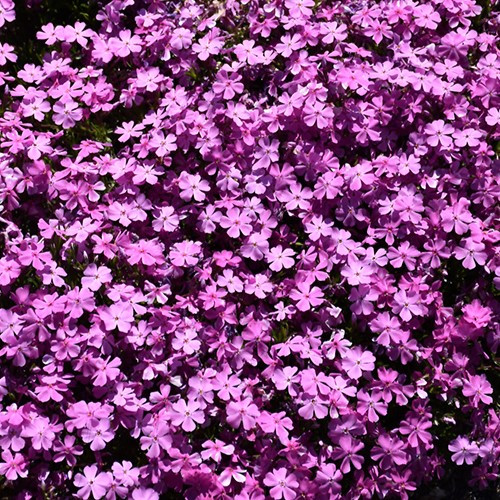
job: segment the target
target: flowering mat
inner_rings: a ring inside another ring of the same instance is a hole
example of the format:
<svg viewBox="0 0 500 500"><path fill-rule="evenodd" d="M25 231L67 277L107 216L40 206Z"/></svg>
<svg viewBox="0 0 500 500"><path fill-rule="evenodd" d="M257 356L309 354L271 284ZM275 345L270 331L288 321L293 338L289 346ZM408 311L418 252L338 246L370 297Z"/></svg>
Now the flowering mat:
<svg viewBox="0 0 500 500"><path fill-rule="evenodd" d="M343 0L111 0L0 0L0 499L292 499L497 499L500 455L499 360L499 176L500 96L499 15L494 1L466 0Z"/></svg>

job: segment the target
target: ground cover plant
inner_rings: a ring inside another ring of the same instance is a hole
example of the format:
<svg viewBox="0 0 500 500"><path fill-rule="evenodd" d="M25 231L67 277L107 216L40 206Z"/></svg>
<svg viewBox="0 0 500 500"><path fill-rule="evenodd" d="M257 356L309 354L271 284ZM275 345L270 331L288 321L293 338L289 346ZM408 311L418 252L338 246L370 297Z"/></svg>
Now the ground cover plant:
<svg viewBox="0 0 500 500"><path fill-rule="evenodd" d="M380 1L276 0L166 1L0 0L0 498L221 499L496 498L500 452L498 290L500 283L498 244L500 69L497 2L473 0Z"/></svg>

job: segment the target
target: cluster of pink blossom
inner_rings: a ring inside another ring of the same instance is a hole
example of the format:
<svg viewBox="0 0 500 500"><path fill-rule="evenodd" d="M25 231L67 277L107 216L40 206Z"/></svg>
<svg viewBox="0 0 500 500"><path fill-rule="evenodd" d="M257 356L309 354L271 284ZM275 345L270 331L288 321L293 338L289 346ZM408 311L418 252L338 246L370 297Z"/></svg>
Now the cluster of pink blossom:
<svg viewBox="0 0 500 500"><path fill-rule="evenodd" d="M13 0L0 0L0 77L2 104L0 123L0 446L0 491L9 498L153 499L166 498L259 500L263 499L408 498L457 481L472 488L490 488L499 477L500 413L494 400L498 379L500 257L498 251L500 80L499 21L492 0L184 0L114 0L100 4L95 20L68 24L44 23L36 28L37 61L21 58L25 47L9 44L8 27L21 22Z"/></svg>

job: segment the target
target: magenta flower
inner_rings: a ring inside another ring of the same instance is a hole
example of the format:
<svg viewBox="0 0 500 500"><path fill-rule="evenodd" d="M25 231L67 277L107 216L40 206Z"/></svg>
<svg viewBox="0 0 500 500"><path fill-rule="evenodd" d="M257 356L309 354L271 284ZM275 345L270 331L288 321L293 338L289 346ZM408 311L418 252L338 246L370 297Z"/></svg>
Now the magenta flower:
<svg viewBox="0 0 500 500"><path fill-rule="evenodd" d="M408 454L404 451L406 447L405 443L400 439L386 435L381 435L377 440L378 446L374 446L371 453L371 457L375 460L379 462L381 467L385 470L391 469L393 464L400 465L404 465L408 463Z"/></svg>
<svg viewBox="0 0 500 500"><path fill-rule="evenodd" d="M227 233L230 237L234 238L238 238L242 234L246 236L249 235L253 227L250 225L251 219L247 214L235 208L232 208L228 211L226 216L222 216L220 220L220 224L222 228L228 229Z"/></svg>
<svg viewBox="0 0 500 500"><path fill-rule="evenodd" d="M304 282L298 284L296 289L292 290L290 294L290 298L296 302L296 307L301 311L306 311L319 305L323 303L324 299L323 300L324 295L320 288L316 286L311 287L310 283Z"/></svg>
<svg viewBox="0 0 500 500"><path fill-rule="evenodd" d="M493 390L490 384L484 375L472 375L464 383L462 391L465 396L473 399L472 400L474 405L478 405L480 401L488 405L492 403L493 401L492 397L488 395L493 393Z"/></svg>
<svg viewBox="0 0 500 500"><path fill-rule="evenodd" d="M477 264L483 266L486 262L487 254L485 251L485 244L481 242L477 242L472 238L467 238L462 241L462 246L456 246L454 254L457 259L462 261L463 266L467 269L475 269Z"/></svg>
<svg viewBox="0 0 500 500"><path fill-rule="evenodd" d="M112 475L108 472L99 472L95 465L84 467L83 474L79 473L75 474L74 483L76 487L80 488L77 493L78 497L86 500L92 494L93 498L99 499L105 496L111 483Z"/></svg>
<svg viewBox="0 0 500 500"><path fill-rule="evenodd" d="M431 434L427 430L432 426L432 422L422 419L413 417L407 420L402 421L402 424L399 429L402 435L408 436L407 439L411 447L416 448L420 445L427 445L431 442L432 438Z"/></svg>
<svg viewBox="0 0 500 500"><path fill-rule="evenodd" d="M269 433L276 434L282 443L286 443L289 435L289 431L293 429L293 424L291 419L285 416L285 412L271 413L266 412L262 412L257 422L264 432Z"/></svg>
<svg viewBox="0 0 500 500"><path fill-rule="evenodd" d="M107 330L111 331L116 328L122 332L127 332L130 328L134 320L133 312L129 305L124 302L118 302L120 303L113 304L108 308L102 311L101 312L101 318Z"/></svg>
<svg viewBox="0 0 500 500"><path fill-rule="evenodd" d="M414 293L408 293L404 290L399 290L394 296L395 303L392 308L392 311L400 316L403 321L410 321L413 316L420 316L422 313L422 309L419 303L419 297Z"/></svg>
<svg viewBox="0 0 500 500"><path fill-rule="evenodd" d="M82 440L86 443L90 443L90 449L94 451L101 450L105 448L107 443L113 439L114 433L110 429L110 423L106 420L101 420L97 426L83 429L81 434Z"/></svg>
<svg viewBox="0 0 500 500"><path fill-rule="evenodd" d="M226 70L221 70L218 75L218 79L213 85L213 89L216 94L222 94L224 99L228 100L234 98L236 94L240 94L243 92L244 88L243 84L240 82L241 76L236 73L229 74Z"/></svg>
<svg viewBox="0 0 500 500"><path fill-rule="evenodd" d="M369 284L371 281L371 276L373 273L371 266L367 263L362 261L354 260L349 260L347 266L342 269L341 273L347 280L350 285Z"/></svg>
<svg viewBox="0 0 500 500"><path fill-rule="evenodd" d="M476 444L470 442L466 437L459 436L449 444L448 448L453 454L452 459L457 465L461 465L465 462L466 464L470 465L478 458L479 450Z"/></svg>
<svg viewBox="0 0 500 500"><path fill-rule="evenodd" d="M387 404L383 401L381 392L375 391L370 394L366 392L362 390L357 393L358 405L358 412L362 415L366 415L369 422L376 422L380 419L379 415L387 415Z"/></svg>
<svg viewBox="0 0 500 500"><path fill-rule="evenodd" d="M227 421L232 427L237 428L242 424L245 430L249 430L254 427L260 414L260 413L256 405L251 402L252 399L246 398L242 400L231 402L227 405Z"/></svg>
<svg viewBox="0 0 500 500"><path fill-rule="evenodd" d="M69 100L61 100L54 104L53 109L55 114L53 116L54 123L61 126L66 129L75 126L76 122L81 120L83 117L83 112L76 102Z"/></svg>
<svg viewBox="0 0 500 500"><path fill-rule="evenodd" d="M317 397L311 397L305 400L303 405L298 412L300 416L307 420L312 420L313 418L320 419L326 418L329 412L328 407L328 403L325 398Z"/></svg>
<svg viewBox="0 0 500 500"><path fill-rule="evenodd" d="M363 371L372 371L375 367L375 358L372 353L368 351L364 351L358 347L349 350L342 361L342 367L350 378L359 379L363 375Z"/></svg>
<svg viewBox="0 0 500 500"><path fill-rule="evenodd" d="M53 492L80 498L155 500L165 497L251 499L421 497L437 477L445 497L457 496L450 484L491 489L498 480L498 417L492 375L498 346L498 197L499 53L495 3L474 0L326 2L312 0L143 2L104 0L85 14L54 1L48 10L40 0L0 0L0 94L0 401L0 497L38 498ZM445 439L454 425L458 436Z"/></svg>
<svg viewBox="0 0 500 500"><path fill-rule="evenodd" d="M425 132L428 136L427 141L428 144L435 147L439 145L445 148L451 146L452 142L452 138L450 137L453 133L454 129L451 125L446 123L442 120L436 120L425 127Z"/></svg>
<svg viewBox="0 0 500 500"><path fill-rule="evenodd" d="M130 30L124 30L120 32L118 37L114 37L110 39L109 44L110 49L116 56L121 57L126 57L130 54L139 52L141 49L141 40L139 36L133 35Z"/></svg>
<svg viewBox="0 0 500 500"><path fill-rule="evenodd" d="M15 453L14 455L8 450L2 451L1 457L4 463L0 463L0 474L5 476L6 480L13 481L19 477L23 478L28 475L27 464L26 460L21 453Z"/></svg>
<svg viewBox="0 0 500 500"><path fill-rule="evenodd" d="M342 436L339 440L339 448L335 449L332 455L332 459L338 460L342 459L340 470L343 474L349 473L351 470L351 465L356 469L360 470L365 458L356 453L365 447L362 443L353 439L349 436Z"/></svg>
<svg viewBox="0 0 500 500"><path fill-rule="evenodd" d="M333 494L337 494L341 492L341 487L340 482L342 478L342 473L338 470L334 464L330 463L326 463L321 466L318 471L317 475L317 479L320 483L320 490Z"/></svg>
<svg viewBox="0 0 500 500"><path fill-rule="evenodd" d="M461 235L468 231L469 224L474 220L468 210L469 201L461 197L461 199L451 207L444 210L441 214L443 229L447 232L454 230L457 234Z"/></svg>
<svg viewBox="0 0 500 500"><path fill-rule="evenodd" d="M175 136L172 134L167 134L166 136L161 131L154 134L150 141L148 145L149 146L154 149L157 156L162 157L177 149L176 140Z"/></svg>
<svg viewBox="0 0 500 500"><path fill-rule="evenodd" d="M294 474L289 474L286 468L279 468L267 473L264 479L264 484L270 488L270 494L273 499L279 499L283 498L286 500L292 500L297 497L295 490L299 485Z"/></svg>
<svg viewBox="0 0 500 500"><path fill-rule="evenodd" d="M173 425L177 426L181 426L184 431L189 432L193 431L196 427L196 424L202 424L205 420L204 412L200 408L200 404L194 401L190 400L186 403L186 400L181 399L172 405L172 413L171 420Z"/></svg>
<svg viewBox="0 0 500 500"><path fill-rule="evenodd" d="M99 359L98 363L96 363L96 370L93 376L94 384L97 386L104 386L108 382L114 380L118 377L120 373L120 369L118 368L121 364L120 358L115 358L111 360L108 358L107 360Z"/></svg>
<svg viewBox="0 0 500 500"><path fill-rule="evenodd" d="M222 441L218 439L214 441L210 440L205 441L202 446L206 449L201 453L203 458L205 459L209 458L217 462L220 462L222 458L222 454L227 455L232 455L235 449L233 445L229 444L226 444Z"/></svg>

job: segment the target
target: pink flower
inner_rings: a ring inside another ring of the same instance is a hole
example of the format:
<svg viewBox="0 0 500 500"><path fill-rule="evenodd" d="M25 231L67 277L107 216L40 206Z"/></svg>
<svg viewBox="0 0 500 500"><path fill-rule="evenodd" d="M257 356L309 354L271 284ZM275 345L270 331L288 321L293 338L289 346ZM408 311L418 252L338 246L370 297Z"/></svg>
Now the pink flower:
<svg viewBox="0 0 500 500"><path fill-rule="evenodd" d="M254 44L257 43L253 40L244 40L239 44L234 46L233 50L235 54L240 62L246 62L250 65L260 64L263 53L263 48L260 46Z"/></svg>
<svg viewBox="0 0 500 500"><path fill-rule="evenodd" d="M289 57L292 53L294 51L301 48L303 45L301 38L301 36L297 33L292 36L288 34L282 36L280 42L276 45L275 50L284 57Z"/></svg>
<svg viewBox="0 0 500 500"><path fill-rule="evenodd" d="M307 103L304 108L304 122L310 127L316 126L319 129L323 129L329 126L334 115L332 107L325 104L324 102L317 101L312 105Z"/></svg>
<svg viewBox="0 0 500 500"><path fill-rule="evenodd" d="M428 144L434 147L441 145L444 149L452 145L452 140L450 136L454 133L454 128L449 124L445 124L444 120L436 120L426 126L425 132L428 136L427 141Z"/></svg>
<svg viewBox="0 0 500 500"><path fill-rule="evenodd" d="M285 416L285 412L272 413L266 412L262 412L259 417L258 423L264 432L269 433L276 434L282 443L286 443L289 433L287 432L293 428L293 424L291 419Z"/></svg>
<svg viewBox="0 0 500 500"><path fill-rule="evenodd" d="M371 454L371 458L380 462L380 467L385 470L390 469L394 464L399 465L404 465L408 463L408 455L404 450L406 446L404 442L396 437L392 437L383 433L377 440L378 446L373 446Z"/></svg>
<svg viewBox="0 0 500 500"><path fill-rule="evenodd" d="M173 48L180 50L187 47L191 46L192 40L194 33L188 29L181 27L174 29L172 33L172 37L170 43Z"/></svg>
<svg viewBox="0 0 500 500"><path fill-rule="evenodd" d="M461 198L450 207L441 212L442 223L443 229L447 232L454 230L457 234L461 235L468 231L469 225L473 220L472 216L468 210L470 202L464 198Z"/></svg>
<svg viewBox="0 0 500 500"><path fill-rule="evenodd" d="M148 68L143 68L137 71L137 80L136 84L138 88L144 89L148 92L153 92L158 89L160 85L164 78L160 72L159 68L155 67L150 67ZM138 130L137 128L134 130Z"/></svg>
<svg viewBox="0 0 500 500"><path fill-rule="evenodd" d="M104 449L107 443L114 438L114 433L110 429L110 424L108 420L101 420L98 425L83 429L81 434L82 440L86 443L90 443L90 449L94 451L98 451Z"/></svg>
<svg viewBox="0 0 500 500"><path fill-rule="evenodd" d="M241 94L245 88L241 82L242 77L235 72L228 74L226 70L221 70L217 75L217 80L213 85L213 89L216 94L222 94L224 99L228 100L233 98L237 94Z"/></svg>
<svg viewBox="0 0 500 500"><path fill-rule="evenodd" d="M65 129L73 127L76 123L76 122L81 120L83 116L83 112L81 108L79 108L77 103L73 101L65 99L63 99L54 104L53 108L54 112L53 119L54 123L61 125Z"/></svg>
<svg viewBox="0 0 500 500"><path fill-rule="evenodd" d="M465 396L473 399L472 400L474 405L478 405L480 401L487 405L491 404L493 402L493 398L488 395L493 393L493 390L490 384L484 375L472 375L464 383L462 391Z"/></svg>
<svg viewBox="0 0 500 500"><path fill-rule="evenodd" d="M164 260L162 245L158 242L151 240L139 240L137 243L128 245L125 249L125 251L128 257L128 262L133 265L136 264L141 263L145 266L152 266L156 264L161 264Z"/></svg>
<svg viewBox="0 0 500 500"><path fill-rule="evenodd" d="M165 172L161 167L157 166L152 162L146 162L138 166L133 177L133 182L137 185L141 185L145 183L152 185L156 184L158 182L158 178Z"/></svg>
<svg viewBox="0 0 500 500"><path fill-rule="evenodd" d="M471 443L466 437L459 436L449 444L448 448L453 454L452 459L457 465L461 465L465 462L466 464L470 465L478 458L479 452L479 448L475 443Z"/></svg>
<svg viewBox="0 0 500 500"><path fill-rule="evenodd" d="M201 424L205 422L205 413L200 409L200 405L198 402L190 400L186 403L186 400L181 399L173 404L171 418L172 424L176 426L181 426L184 431L191 432L195 430L197 423Z"/></svg>
<svg viewBox="0 0 500 500"><path fill-rule="evenodd" d="M394 304L392 307L392 311L400 316L403 321L410 321L412 317L416 315L418 316L422 314L422 309L419 303L421 298L417 294L412 292L408 293L404 290L400 290L394 294Z"/></svg>
<svg viewBox="0 0 500 500"><path fill-rule="evenodd" d="M361 284L369 284L371 281L371 276L373 273L372 267L366 262L352 259L349 259L347 265L341 271L342 276L346 277L349 284L353 286Z"/></svg>
<svg viewBox="0 0 500 500"><path fill-rule="evenodd" d="M328 44L334 43L334 41L343 41L347 36L346 32L347 30L346 26L342 24L339 25L336 21L332 22L327 22L321 23L320 28L320 32L323 36L322 41L323 43Z"/></svg>
<svg viewBox="0 0 500 500"><path fill-rule="evenodd" d="M268 277L264 274L256 274L248 279L247 283L245 285L245 292L248 294L252 294L261 299L265 298L269 294L273 291L273 286Z"/></svg>
<svg viewBox="0 0 500 500"><path fill-rule="evenodd" d="M309 200L313 198L313 192L308 188L303 188L299 183L294 183L289 186L287 190L279 191L277 192L276 196L280 202L286 203L285 207L287 211L291 211L295 210L299 208L303 210L307 210L311 204Z"/></svg>
<svg viewBox="0 0 500 500"><path fill-rule="evenodd" d="M440 257L444 259L448 259L450 257L451 253L447 247L446 242L442 240L432 240L425 243L424 247L428 252L422 252L421 257L421 261L424 263L430 263L431 268L437 268L441 265L441 261Z"/></svg>
<svg viewBox="0 0 500 500"><path fill-rule="evenodd" d="M488 114L485 119L486 123L489 125L493 127L500 124L500 109L496 108L492 108L488 110Z"/></svg>
<svg viewBox="0 0 500 500"><path fill-rule="evenodd" d="M279 141L275 140L270 141L269 139L265 138L258 141L258 147L254 154L254 159L258 161L254 164L254 170L261 169L261 168L265 169L269 168L271 164L279 160L279 154L278 150L279 146Z"/></svg>
<svg viewBox="0 0 500 500"><path fill-rule="evenodd" d="M67 391L67 381L58 377L56 374L52 376L47 376L41 377L42 384L35 388L35 392L37 395L39 401L43 402L47 402L50 400L57 402L61 402L64 398L62 394Z"/></svg>
<svg viewBox="0 0 500 500"><path fill-rule="evenodd" d="M206 197L205 192L210 191L210 185L206 180L202 180L200 174L191 175L184 171L180 175L178 184L181 191L180 196L183 199L188 201L193 198L197 201L203 201Z"/></svg>
<svg viewBox="0 0 500 500"><path fill-rule="evenodd" d="M74 467L77 462L77 456L82 455L83 453L83 447L79 445L75 445L76 438L73 436L66 435L63 442L55 443L53 447L55 453L54 458L54 462L58 463L63 461Z"/></svg>
<svg viewBox="0 0 500 500"><path fill-rule="evenodd" d="M440 22L441 18L438 12L435 11L432 5L421 4L417 6L414 10L413 14L415 17L415 24L420 27L429 29L430 30L435 30Z"/></svg>
<svg viewBox="0 0 500 500"><path fill-rule="evenodd" d="M93 465L89 466L86 466L83 471L83 476L80 472L75 475L74 483L76 487L80 488L77 493L78 497L86 500L92 494L95 499L99 499L105 496L111 483L112 477L111 473L107 472L98 472L97 466Z"/></svg>
<svg viewBox="0 0 500 500"><path fill-rule="evenodd" d="M345 474L351 472L351 463L355 469L360 469L365 459L360 455L356 453L365 447L363 443L355 440L350 436L343 436L339 438L339 446L341 447L333 451L332 457L336 460L343 458L340 468L340 471Z"/></svg>
<svg viewBox="0 0 500 500"><path fill-rule="evenodd" d="M205 450L201 452L202 458L206 460L209 458L217 462L220 462L222 458L222 454L229 455L233 454L235 449L233 445L229 444L225 444L222 440L216 439L215 441L209 440L205 441L202 445Z"/></svg>
<svg viewBox="0 0 500 500"><path fill-rule="evenodd" d="M480 144L480 138L484 135L481 131L471 128L467 128L461 131L455 131L453 137L455 141L455 145L461 148L467 146L474 148Z"/></svg>
<svg viewBox="0 0 500 500"><path fill-rule="evenodd" d="M146 488L141 487L134 489L131 496L132 500L159 500L160 496L159 495L155 490L151 488Z"/></svg>
<svg viewBox="0 0 500 500"><path fill-rule="evenodd" d="M40 31L36 33L36 38L40 40L45 40L46 45L52 45L57 41L57 37L55 33L55 28L52 22L47 24L42 26Z"/></svg>
<svg viewBox="0 0 500 500"><path fill-rule="evenodd" d="M139 478L139 469L133 466L133 464L129 461L123 461L121 464L116 462L112 465L113 477L126 487L130 487L137 483Z"/></svg>
<svg viewBox="0 0 500 500"><path fill-rule="evenodd" d="M261 232L262 233L253 233L247 238L242 246L240 251L242 256L257 261L262 259L269 248L268 238L265 233Z"/></svg>
<svg viewBox="0 0 500 500"><path fill-rule="evenodd" d="M473 325L477 328L481 328L486 326L490 321L492 317L492 313L491 308L482 306L481 302L477 298L469 304L463 307L464 320Z"/></svg>
<svg viewBox="0 0 500 500"><path fill-rule="evenodd" d="M2 460L5 462L0 463L0 475L4 475L7 480L11 481L15 481L19 477L23 478L27 477L28 472L27 467L27 463L24 457L21 453L17 453L16 452L14 456L9 450L6 450L1 453Z"/></svg>
<svg viewBox="0 0 500 500"><path fill-rule="evenodd" d="M246 476L243 469L230 466L231 467L226 467L219 477L219 480L222 485L226 487L230 485L233 480L240 483L245 483L246 479Z"/></svg>
<svg viewBox="0 0 500 500"><path fill-rule="evenodd" d="M81 281L82 286L86 287L93 291L99 290L103 284L111 282L112 280L111 270L108 267L104 266L97 267L95 264L91 264L84 270L84 276Z"/></svg>
<svg viewBox="0 0 500 500"><path fill-rule="evenodd" d="M320 484L320 491L328 492L329 491L333 494L338 494L341 490L341 486L340 482L342 478L342 474L333 463L326 463L321 465L317 473L316 477Z"/></svg>
<svg viewBox="0 0 500 500"><path fill-rule="evenodd" d="M61 425L55 425L50 422L48 418L42 417L37 417L30 425L23 429L21 435L24 437L30 437L33 449L38 450L51 450L53 442L56 436L56 432L58 432L62 429Z"/></svg>
<svg viewBox="0 0 500 500"><path fill-rule="evenodd" d="M0 66L6 65L7 61L16 62L17 58L17 56L14 52L14 47L9 44L5 43L5 44L0 43Z"/></svg>
<svg viewBox="0 0 500 500"><path fill-rule="evenodd" d="M101 311L100 316L101 319L104 323L106 330L111 331L117 328L121 332L128 332L134 320L133 312L129 305L124 302L120 302L111 305L110 307Z"/></svg>
<svg viewBox="0 0 500 500"><path fill-rule="evenodd" d="M357 411L362 415L366 415L369 422L375 422L379 421L379 415L387 415L387 404L383 400L382 393L378 391L373 391L371 394L362 390L357 393L358 402Z"/></svg>
<svg viewBox="0 0 500 500"><path fill-rule="evenodd" d="M96 370L93 375L94 383L97 386L103 386L107 383L114 380L118 378L121 372L118 367L122 364L120 358L116 357L112 360L104 360L100 357L96 362Z"/></svg>
<svg viewBox="0 0 500 500"><path fill-rule="evenodd" d="M225 42L209 33L201 38L197 42L192 45L193 52L198 53L198 58L202 61L206 61L210 56L214 55L219 54Z"/></svg>
<svg viewBox="0 0 500 500"><path fill-rule="evenodd" d="M153 135L149 144L155 150L156 156L163 157L169 153L175 151L177 148L175 135L171 134L163 135L165 134L161 131L153 134Z"/></svg>
<svg viewBox="0 0 500 500"><path fill-rule="evenodd" d="M403 420L399 428L400 433L407 436L407 440L410 446L414 448L418 448L420 444L425 445L429 444L432 440L432 435L426 430L432 426L432 421L412 417L407 420Z"/></svg>
<svg viewBox="0 0 500 500"><path fill-rule="evenodd" d="M286 500L292 500L296 498L297 494L295 490L299 485L297 480L295 474L289 474L286 468L279 468L267 473L264 479L264 484L270 488L270 494L273 499L279 499L283 498Z"/></svg>
<svg viewBox="0 0 500 500"><path fill-rule="evenodd" d="M324 295L321 289L315 286L311 288L311 284L304 282L297 284L297 288L291 291L290 296L291 299L297 302L296 307L301 311L307 311L314 307L318 306L323 303L324 299Z"/></svg>
<svg viewBox="0 0 500 500"><path fill-rule="evenodd" d="M295 367L286 366L281 369L277 369L274 373L272 378L278 390L288 390L289 394L294 397L297 395L297 384L301 378L297 373L299 368Z"/></svg>
<svg viewBox="0 0 500 500"><path fill-rule="evenodd" d="M118 37L111 38L109 41L109 48L116 56L121 57L127 57L131 53L137 53L141 51L141 39L138 35L133 35L129 29L120 31Z"/></svg>
<svg viewBox="0 0 500 500"><path fill-rule="evenodd" d="M198 242L188 241L184 241L175 244L169 255L171 261L175 266L184 267L188 267L193 266L197 264L199 260L199 256L201 252L201 244Z"/></svg>
<svg viewBox="0 0 500 500"><path fill-rule="evenodd" d="M139 137L144 129L144 125L140 124L136 124L133 120L128 122L122 122L122 125L116 128L115 133L120 135L119 139L118 137L119 142L124 142L128 141L131 137Z"/></svg>
<svg viewBox="0 0 500 500"><path fill-rule="evenodd" d="M227 215L221 217L220 222L221 227L228 229L227 234L232 238L238 238L242 234L246 236L249 235L252 230L251 219L245 212L240 210L236 208L232 208L227 211Z"/></svg>
<svg viewBox="0 0 500 500"><path fill-rule="evenodd" d="M472 238L467 238L461 241L462 246L457 246L455 249L454 254L457 259L463 261L464 268L469 269L474 269L478 263L481 266L485 265L487 257L487 253L485 251L485 244L481 242L477 242Z"/></svg>
<svg viewBox="0 0 500 500"><path fill-rule="evenodd" d="M245 399L229 403L226 410L227 414L227 421L232 427L237 428L242 424L245 430L250 430L255 426L260 413L257 407L250 398L245 398Z"/></svg>
<svg viewBox="0 0 500 500"><path fill-rule="evenodd" d="M326 237L332 234L331 224L323 219L323 217L317 216L313 216L309 222L305 223L306 231L309 235L310 241L318 241L322 237Z"/></svg>
<svg viewBox="0 0 500 500"><path fill-rule="evenodd" d="M372 164L367 162L362 162L354 166L349 168L347 174L350 180L349 188L354 191L359 191L363 186L367 186L371 184L375 181L375 176L372 172L373 168Z"/></svg>
<svg viewBox="0 0 500 500"><path fill-rule="evenodd" d="M185 354L191 355L200 349L201 343L198 339L197 333L192 329L188 328L183 331L176 332L175 337L172 341L172 347L177 350L183 350Z"/></svg>
<svg viewBox="0 0 500 500"><path fill-rule="evenodd" d="M363 375L363 371L373 371L375 367L375 361L376 359L370 351L364 351L359 347L355 347L347 352L344 359L342 361L342 367L350 378L359 379Z"/></svg>
<svg viewBox="0 0 500 500"><path fill-rule="evenodd" d="M312 420L313 418L322 419L327 417L328 413L328 404L326 400L322 397L312 397L308 399L305 399L305 403L298 411L299 415L308 420Z"/></svg>
<svg viewBox="0 0 500 500"><path fill-rule="evenodd" d="M155 219L152 223L152 226L155 231L159 231L172 232L178 227L179 223L179 217L174 208L170 206L165 206L159 208L156 212Z"/></svg>
<svg viewBox="0 0 500 500"><path fill-rule="evenodd" d="M394 247L389 248L387 255L391 265L395 268L400 268L404 263L410 271L415 269L417 259L420 255L420 252L416 248L412 246L405 240L397 249L393 248Z"/></svg>

